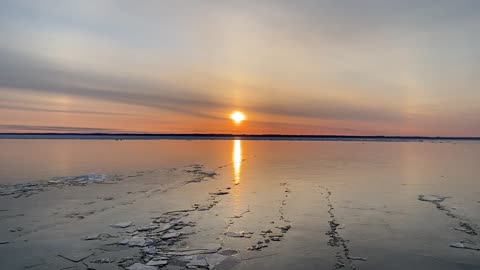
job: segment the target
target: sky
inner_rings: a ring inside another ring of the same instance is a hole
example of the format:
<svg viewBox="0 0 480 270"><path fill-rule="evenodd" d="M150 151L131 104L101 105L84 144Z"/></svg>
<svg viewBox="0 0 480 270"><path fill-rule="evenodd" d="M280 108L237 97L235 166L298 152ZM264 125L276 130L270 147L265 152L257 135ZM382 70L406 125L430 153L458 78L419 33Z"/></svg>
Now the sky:
<svg viewBox="0 0 480 270"><path fill-rule="evenodd" d="M480 1L472 0L397 0L267 1L132 1L83 0L48 1L2 0L0 4L0 132L211 133L262 134L304 134L438 136L480 136ZM237 126L228 117L235 109L244 112L248 119Z"/></svg>

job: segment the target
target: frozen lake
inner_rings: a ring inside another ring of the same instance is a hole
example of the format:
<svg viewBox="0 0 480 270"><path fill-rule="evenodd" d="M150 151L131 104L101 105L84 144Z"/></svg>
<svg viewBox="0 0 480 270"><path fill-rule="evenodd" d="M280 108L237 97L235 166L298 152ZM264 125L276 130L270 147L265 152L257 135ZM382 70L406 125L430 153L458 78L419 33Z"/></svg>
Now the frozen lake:
<svg viewBox="0 0 480 270"><path fill-rule="evenodd" d="M59 269L63 267L105 269L116 269L161 258L167 261L166 269L181 269L187 266L229 269L480 269L480 198L480 141L367 141L283 140L277 141L247 140L26 140L0 139L0 259L6 269ZM178 226L157 234L138 228L145 225L160 224L166 219L165 212L184 210L189 216L174 217L191 226ZM219 249L211 253L179 256L178 250L199 249L215 246ZM147 244L138 246L118 245L121 240L141 237ZM109 226L117 222L131 222L135 225L120 229ZM87 254L77 262L63 258ZM92 234L104 235L90 241L81 240ZM154 253L146 252L144 248L156 248ZM171 233L172 239L167 241L164 233ZM99 262L107 257L111 262Z"/></svg>

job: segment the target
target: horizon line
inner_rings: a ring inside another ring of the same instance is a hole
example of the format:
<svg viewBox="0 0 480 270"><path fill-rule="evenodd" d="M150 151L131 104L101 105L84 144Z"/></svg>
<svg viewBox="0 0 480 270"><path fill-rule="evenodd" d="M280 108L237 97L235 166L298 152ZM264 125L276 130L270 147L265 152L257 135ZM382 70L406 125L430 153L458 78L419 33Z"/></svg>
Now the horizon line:
<svg viewBox="0 0 480 270"><path fill-rule="evenodd" d="M280 139L284 138L313 139L391 139L418 140L480 140L480 137L472 136L427 136L407 135L403 136L399 135L343 135L321 134L240 134L218 133L56 133L54 132L40 133L35 132L29 133L7 132L5 133L0 133L0 139L20 139L23 137L31 137L27 139L35 139L34 136L43 136L38 139L58 138L64 136L72 138L72 136L81 137L88 139L89 137L110 138L115 139L115 137L129 137L141 139L141 137L154 138L163 139L161 138L175 139L175 137L184 138L214 139L231 138L242 138L246 139L251 138L267 138Z"/></svg>

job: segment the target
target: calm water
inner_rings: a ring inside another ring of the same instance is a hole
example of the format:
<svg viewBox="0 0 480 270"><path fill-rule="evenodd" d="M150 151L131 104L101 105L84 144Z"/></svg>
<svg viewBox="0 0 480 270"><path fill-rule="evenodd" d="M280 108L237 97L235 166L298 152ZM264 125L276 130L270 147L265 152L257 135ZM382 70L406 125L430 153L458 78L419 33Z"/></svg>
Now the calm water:
<svg viewBox="0 0 480 270"><path fill-rule="evenodd" d="M462 250L449 247L450 243L467 240L479 244L479 237L467 235L453 229L462 221L467 221L478 230L480 222L480 142L378 142L314 141L168 140L127 140L121 141L99 140L0 140L0 183L22 182L57 176L79 175L91 173L118 173L185 166L192 164L204 164L208 169L226 165L217 181L234 185L231 202L225 201L225 207L219 209L220 216L227 216L238 210L250 208L252 212L243 219L239 230L261 230L255 225L267 220L278 211L271 205L277 203L281 182L287 182L292 192L284 209L294 228L275 251L283 256L267 258L242 264L237 269L287 269L292 268L317 269L333 265L335 256L331 248L326 245L329 217L325 194L327 188L331 193L330 200L333 206L336 220L346 227L339 233L347 241L352 256L369 257L367 262L354 262L359 269L465 269L480 269L480 251ZM451 218L432 204L417 199L420 194L432 194L448 196L444 204L460 218Z"/></svg>
<svg viewBox="0 0 480 270"><path fill-rule="evenodd" d="M318 177L327 177L344 182L355 182L368 184L372 181L396 182L413 184L450 183L457 188L478 187L479 179L480 142L445 142L441 143L421 142L359 142L337 141L286 141L194 140L190 141L176 140L127 140L123 141L105 140L0 140L0 183L22 182L57 176L80 175L94 172L109 173L181 166L197 163L213 166L232 163L247 170L276 168L269 173L275 174L279 168L295 173L300 179L312 180ZM240 164L244 158L246 164Z"/></svg>

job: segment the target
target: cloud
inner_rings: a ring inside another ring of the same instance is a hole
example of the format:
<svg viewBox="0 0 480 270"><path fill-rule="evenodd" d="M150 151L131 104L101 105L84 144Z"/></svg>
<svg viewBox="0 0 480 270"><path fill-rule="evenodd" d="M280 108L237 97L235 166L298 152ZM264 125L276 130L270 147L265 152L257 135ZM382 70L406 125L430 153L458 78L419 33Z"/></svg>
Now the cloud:
<svg viewBox="0 0 480 270"><path fill-rule="evenodd" d="M232 110L233 105L202 94L205 90L178 87L165 84L161 82L141 82L132 78L121 78L113 76L108 76L84 70L72 70L58 65L35 55L0 49L0 87L9 88L15 88L18 92L33 91L76 96L123 104L142 106L155 109L166 110L208 119L224 119L213 112ZM247 104L239 105L247 111L274 115L275 117L282 116L304 117L316 119L366 120L377 121L401 121L403 117L399 112L380 107L376 108L357 104L349 104L341 101L321 100L315 102L298 99L290 100L289 104L283 104L276 102L276 98L272 96L272 100L263 102L255 106Z"/></svg>
<svg viewBox="0 0 480 270"><path fill-rule="evenodd" d="M76 110L63 110L53 109L39 108L27 106L15 105L4 105L0 104L0 109L13 110L31 111L36 112L48 112L55 113L76 114L83 114L104 115L112 115L125 116L132 115L131 113L109 112L98 111Z"/></svg>
<svg viewBox="0 0 480 270"><path fill-rule="evenodd" d="M27 125L0 125L0 131L5 133L14 132L56 132L83 133L110 132L121 132L121 130L115 129L98 128L80 127L76 127L54 126L49 126Z"/></svg>

